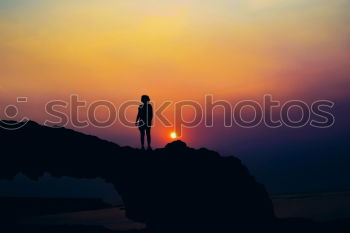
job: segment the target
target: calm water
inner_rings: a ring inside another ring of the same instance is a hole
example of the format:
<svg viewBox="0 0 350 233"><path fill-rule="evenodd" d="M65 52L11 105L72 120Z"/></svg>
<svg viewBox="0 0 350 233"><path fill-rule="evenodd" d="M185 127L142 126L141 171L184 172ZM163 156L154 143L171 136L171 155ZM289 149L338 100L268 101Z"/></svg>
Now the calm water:
<svg viewBox="0 0 350 233"><path fill-rule="evenodd" d="M350 218L350 192L340 192L338 193L331 193L287 195L276 196L272 197L275 208L276 214L278 217L285 218L295 217L310 218L318 221L342 218ZM145 227L144 225L131 221L125 217L125 211L120 208L112 208L93 211L88 211L37 217L24 220L23 223L42 224L58 224L81 225L101 225L110 229L119 230L140 229Z"/></svg>

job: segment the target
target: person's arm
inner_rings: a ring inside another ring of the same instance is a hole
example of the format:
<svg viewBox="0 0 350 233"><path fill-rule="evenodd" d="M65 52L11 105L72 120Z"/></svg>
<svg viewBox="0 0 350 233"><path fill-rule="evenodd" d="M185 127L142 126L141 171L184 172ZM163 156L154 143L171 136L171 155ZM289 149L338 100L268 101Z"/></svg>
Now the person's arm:
<svg viewBox="0 0 350 233"><path fill-rule="evenodd" d="M138 108L138 113L136 118L135 125L139 125L138 124L140 117L140 108Z"/></svg>

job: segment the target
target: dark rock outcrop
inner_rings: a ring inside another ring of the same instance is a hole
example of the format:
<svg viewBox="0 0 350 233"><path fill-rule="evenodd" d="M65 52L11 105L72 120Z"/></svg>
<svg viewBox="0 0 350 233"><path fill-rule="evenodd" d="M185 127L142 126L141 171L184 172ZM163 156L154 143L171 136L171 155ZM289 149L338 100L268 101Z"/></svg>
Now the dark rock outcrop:
<svg viewBox="0 0 350 233"><path fill-rule="evenodd" d="M17 130L8 130L0 129L1 158L0 163L0 178L11 179L20 172L32 179L37 179L46 172L55 177L67 176L77 178L94 178L99 177L113 184L123 199L128 217L136 221L145 222L149 228L166 232L173 230L178 232L182 229L193 230L231 231L239 229L260 228L267 226L274 220L273 204L263 186L255 181L241 161L234 157L221 157L218 153L205 149L198 150L187 147L184 142L178 141L169 144L164 148L148 152L128 147L121 147L113 143L63 128L53 128L41 126L34 122L28 122L25 126Z"/></svg>

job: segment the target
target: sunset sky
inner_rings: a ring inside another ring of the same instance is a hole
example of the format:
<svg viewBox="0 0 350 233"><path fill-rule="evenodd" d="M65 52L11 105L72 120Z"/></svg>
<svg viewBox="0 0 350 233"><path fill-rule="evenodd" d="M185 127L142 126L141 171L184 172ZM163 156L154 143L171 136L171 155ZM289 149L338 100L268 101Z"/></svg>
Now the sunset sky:
<svg viewBox="0 0 350 233"><path fill-rule="evenodd" d="M349 64L349 41L348 10L350 3L345 0L277 0L230 0L210 1L130 0L126 1L118 0L61 0L0 0L1 64L1 88L10 92L31 95L59 96L74 92L96 97L123 98L133 98L140 93L146 92L155 98L189 98L208 93L217 94L221 97L256 95L268 91L288 96L298 93L309 92L320 86L340 85L346 82L347 68ZM181 91L183 86L191 88L191 93Z"/></svg>
<svg viewBox="0 0 350 233"><path fill-rule="evenodd" d="M215 99L224 99L231 102L246 99L261 101L263 95L270 93L278 100L298 99L309 101L317 99L328 99L345 106L350 100L350 27L350 0L203 0L0 0L0 117L5 118L3 108L9 104L16 104L16 97L28 97L29 102L18 106L21 110L18 120L25 116L42 123L48 118L43 109L47 101L54 99L68 100L71 94L77 94L83 100L90 102L101 99L111 101L117 106L126 100L138 100L142 94L149 94L155 106L163 101L196 100L202 103L205 94L213 94ZM291 131L284 129L273 131L261 128L247 130L216 127L209 129L202 127L184 130L183 139L192 146L199 147L206 146L226 154L247 155L255 156L261 152L268 154L276 147L296 148L293 143L306 142L318 143L343 134L342 130L349 129L349 124L344 122L339 128L320 131L313 129L303 129ZM139 146L137 129L130 129L116 124L106 129L87 128L79 130L125 145ZM162 146L169 141L170 130L156 123L154 130L154 147ZM344 106L338 112L340 121L346 117L348 112ZM130 109L127 117L135 118L135 109ZM107 114L102 110L97 114L102 118ZM166 114L172 119L171 107ZM222 117L218 111L218 120ZM272 140L272 134L277 141Z"/></svg>

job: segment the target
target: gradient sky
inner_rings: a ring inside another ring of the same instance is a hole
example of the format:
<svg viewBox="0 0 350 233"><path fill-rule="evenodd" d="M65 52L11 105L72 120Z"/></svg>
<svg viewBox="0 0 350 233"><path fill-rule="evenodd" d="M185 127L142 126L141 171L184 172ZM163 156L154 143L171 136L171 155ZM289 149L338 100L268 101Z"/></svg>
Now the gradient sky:
<svg viewBox="0 0 350 233"><path fill-rule="evenodd" d="M185 1L101 0L61 0L0 0L1 64L1 88L2 92L40 96L58 96L76 92L96 98L101 97L128 99L133 99L141 93L148 93L155 99L195 98L203 94L212 93L222 97L258 95L267 91L286 96L313 91L319 92L319 86L340 85L347 82L349 59L349 20L348 11L350 4L347 0L328 1L324 0L287 0L283 1L271 0L261 1L255 0ZM182 86L191 87L191 92L184 92ZM334 95L331 91L322 95Z"/></svg>
<svg viewBox="0 0 350 233"><path fill-rule="evenodd" d="M44 102L53 99L68 99L70 94L78 94L83 100L90 101L105 99L118 104L131 99L139 99L140 95L147 93L156 104L166 100L174 101L188 99L203 101L205 94L213 94L216 99L225 99L232 102L239 99L253 99L260 100L265 93L273 94L276 99L298 99L309 101L316 99L329 99L339 103L338 119L347 119L348 113L345 107L349 103L350 71L350 2L346 0L197 0L53 0L0 0L0 113L4 119L3 107L14 102L18 96L29 96L29 103L21 107L21 114L42 123L47 117L44 113ZM208 146L225 154L235 154L239 156L275 153L271 148L281 147L291 149L304 142L318 143L341 135L350 128L348 123L340 120L339 130L317 131L313 129L302 129L298 131L273 131L261 128L251 130L214 128L209 130L202 128L184 130L184 140L194 147ZM114 141L122 145L138 145L137 130L115 125L107 129L88 128L79 130ZM160 126L154 130L155 146L163 146L168 140L167 135L169 130ZM265 141L274 136L276 141ZM134 111L128 114L134 119ZM102 118L106 113L100 112ZM171 108L167 114L171 116Z"/></svg>

